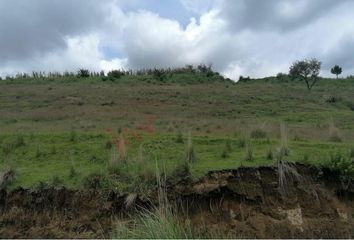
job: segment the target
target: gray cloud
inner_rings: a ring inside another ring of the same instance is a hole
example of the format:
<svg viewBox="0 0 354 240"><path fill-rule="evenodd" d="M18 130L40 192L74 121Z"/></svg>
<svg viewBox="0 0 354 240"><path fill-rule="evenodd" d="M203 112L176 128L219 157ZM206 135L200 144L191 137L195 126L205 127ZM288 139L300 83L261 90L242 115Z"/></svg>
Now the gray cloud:
<svg viewBox="0 0 354 240"><path fill-rule="evenodd" d="M352 50L354 49L354 34L352 35L348 35L339 40L338 44L332 48L327 52L323 54L322 58L326 60L323 65L324 68L328 70L336 64L339 64L342 68L343 66L343 74L350 74L354 75L354 58Z"/></svg>
<svg viewBox="0 0 354 240"><path fill-rule="evenodd" d="M100 26L104 20L104 6L105 0L100 2L93 0L29 0L2 0L0 3L0 60L5 61L22 59L45 53L52 52L59 49L63 50L67 47L65 38L86 33L95 29Z"/></svg>
<svg viewBox="0 0 354 240"><path fill-rule="evenodd" d="M141 11L139 7L134 9L133 5L141 6L141 0L128 1L124 0L79 0L1 0L0 5L0 76L18 71L45 70L75 70L80 66L95 69L129 68L172 67L188 64L213 63L214 69L236 80L241 74L253 77L261 77L287 71L291 63L298 59L316 57L323 62L323 74L328 75L330 67L334 64L342 65L346 74L353 74L354 59L350 53L354 46L354 16L352 12L354 1L344 0L335 1L325 0L208 0L208 6L203 5L205 1L197 0L181 0L189 11L197 12L194 18L187 25L167 16L168 10L163 15L148 11ZM127 3L130 10L124 10Z"/></svg>
<svg viewBox="0 0 354 240"><path fill-rule="evenodd" d="M252 0L240 0L236 1L222 0L219 3L220 12L219 16L227 21L231 29L235 31L240 31L245 29L254 30L265 30L288 31L302 27L321 17L327 12L333 10L333 8L348 0L340 0L336 1L330 0Z"/></svg>

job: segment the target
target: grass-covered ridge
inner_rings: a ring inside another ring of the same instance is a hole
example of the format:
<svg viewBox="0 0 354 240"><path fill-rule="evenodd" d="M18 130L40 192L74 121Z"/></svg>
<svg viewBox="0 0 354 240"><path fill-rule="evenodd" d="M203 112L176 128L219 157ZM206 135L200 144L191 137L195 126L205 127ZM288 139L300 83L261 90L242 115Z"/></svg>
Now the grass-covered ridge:
<svg viewBox="0 0 354 240"><path fill-rule="evenodd" d="M112 79L108 76L90 76L86 78L71 76L36 78L25 78L0 81L0 164L2 171L13 169L16 177L10 186L38 187L48 184L63 185L73 188L86 187L92 183L91 178L98 177L104 180L100 187L134 191L142 191L155 179L156 166L170 176L186 166L188 147L188 135L190 131L195 159L187 164L193 178L197 178L211 170L236 168L242 166L274 165L284 142L280 128L282 124L286 125L286 144L290 151L282 158L288 161L330 166L337 169L350 168L354 143L354 79L321 79L310 92L302 82L279 78L270 78L234 83L214 73L198 72L164 73L163 79L153 74L125 75ZM121 162L112 170L112 158L119 156L116 144L107 129L111 129L118 136L125 128L126 162ZM150 115L153 132L141 131L141 126L146 126ZM142 138L136 138L133 134L137 134Z"/></svg>

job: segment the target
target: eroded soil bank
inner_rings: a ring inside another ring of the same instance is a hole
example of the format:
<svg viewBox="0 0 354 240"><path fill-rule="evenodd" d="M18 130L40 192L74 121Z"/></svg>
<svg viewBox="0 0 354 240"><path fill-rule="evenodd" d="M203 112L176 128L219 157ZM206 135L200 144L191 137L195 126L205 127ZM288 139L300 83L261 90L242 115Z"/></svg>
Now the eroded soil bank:
<svg viewBox="0 0 354 240"><path fill-rule="evenodd" d="M243 168L236 170L214 171L195 182L182 178L176 182L168 184L167 189L169 200L179 206L194 225L227 232L241 238L354 238L354 186L349 182L344 182L334 173L325 169L316 169L300 165L290 166L251 168ZM35 191L19 189L10 192L0 191L0 238L109 238L115 223L116 219L128 219L134 212L136 208L147 207L157 203L156 193L152 193L148 196L139 196L132 198L132 194L111 193L107 195L102 195L95 192L88 192L49 188Z"/></svg>

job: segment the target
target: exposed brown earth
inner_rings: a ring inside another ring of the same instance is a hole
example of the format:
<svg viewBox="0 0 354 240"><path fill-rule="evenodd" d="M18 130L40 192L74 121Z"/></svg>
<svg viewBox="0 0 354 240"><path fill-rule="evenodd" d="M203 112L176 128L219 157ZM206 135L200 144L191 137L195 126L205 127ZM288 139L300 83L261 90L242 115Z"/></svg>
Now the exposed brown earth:
<svg viewBox="0 0 354 240"><path fill-rule="evenodd" d="M321 170L300 165L288 167L283 178L279 178L279 172L277 167L243 168L236 170L215 171L210 173L196 182L181 178L177 183L170 183L167 189L170 202L174 202L183 207L184 212L195 226L227 232L230 236L244 238L354 238L354 186L349 182L344 183L337 175L326 169ZM97 192L86 192L63 189L49 188L35 191L19 189L10 192L0 191L0 237L5 238L108 238L117 219L126 218L134 211L134 207L146 207L157 202L156 194L146 197L138 196L131 207L127 208L126 200L130 194L122 194L112 193L105 197Z"/></svg>

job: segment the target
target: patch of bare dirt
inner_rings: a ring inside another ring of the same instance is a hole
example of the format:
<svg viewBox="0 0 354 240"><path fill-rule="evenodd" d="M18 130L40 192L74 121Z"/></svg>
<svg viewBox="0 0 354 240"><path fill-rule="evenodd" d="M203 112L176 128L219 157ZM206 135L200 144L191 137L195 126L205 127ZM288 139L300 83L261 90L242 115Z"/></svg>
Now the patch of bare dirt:
<svg viewBox="0 0 354 240"><path fill-rule="evenodd" d="M295 165L289 173L281 174L284 178L279 178L279 169L275 167L243 168L236 170L214 171L194 183L183 179L168 186L168 195L171 202L175 202L182 208L183 212L196 227L221 230L233 236L244 238L354 238L354 187L349 184L343 184L335 173L325 169L321 170L300 165ZM5 238L109 238L116 218L127 218L135 209L156 204L156 194L150 197L134 196L130 194L111 193L108 197L95 192L83 192L64 189L49 188L35 191L19 189L10 192L0 191L0 237Z"/></svg>

